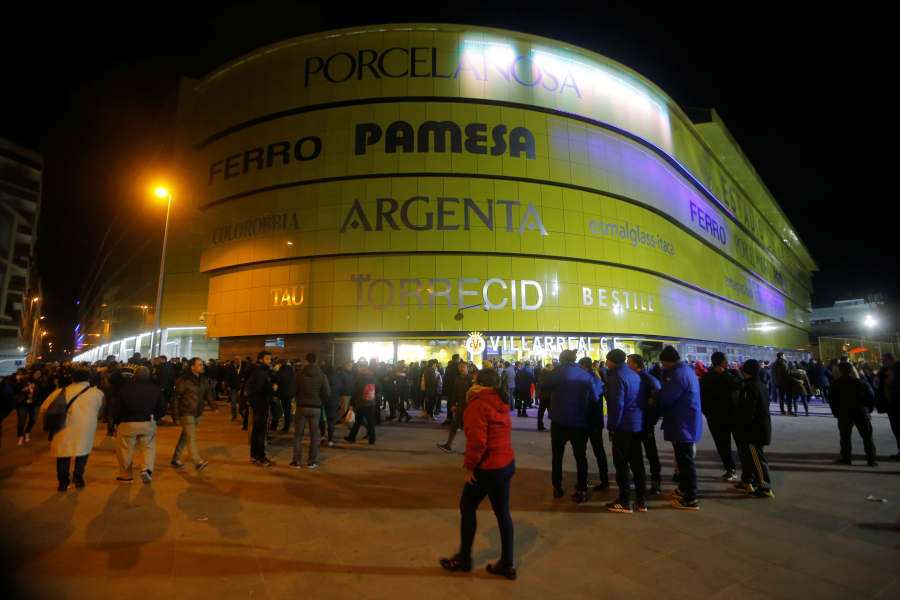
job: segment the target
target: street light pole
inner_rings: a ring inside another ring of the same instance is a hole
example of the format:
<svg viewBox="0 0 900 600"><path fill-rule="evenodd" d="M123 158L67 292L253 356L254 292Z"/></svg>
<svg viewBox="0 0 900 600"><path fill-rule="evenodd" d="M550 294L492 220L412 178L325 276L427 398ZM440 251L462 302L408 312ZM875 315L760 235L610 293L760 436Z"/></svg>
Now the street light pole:
<svg viewBox="0 0 900 600"><path fill-rule="evenodd" d="M161 334L159 334L163 284L164 280L164 272L166 255L169 224L172 202L172 193L169 191L164 234L161 256L159 274L155 313L154 328L151 334L151 342L150 353L152 358L161 354L160 342L161 340ZM154 345L157 349L154 355Z"/></svg>

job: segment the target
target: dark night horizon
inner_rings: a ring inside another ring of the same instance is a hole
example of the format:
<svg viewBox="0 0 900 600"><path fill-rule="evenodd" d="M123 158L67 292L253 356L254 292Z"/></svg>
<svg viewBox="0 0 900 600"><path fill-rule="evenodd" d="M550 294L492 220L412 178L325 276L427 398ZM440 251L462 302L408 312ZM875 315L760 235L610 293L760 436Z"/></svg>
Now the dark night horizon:
<svg viewBox="0 0 900 600"><path fill-rule="evenodd" d="M31 8L13 7L14 20L35 25L18 29L4 40L4 56L15 57L5 79L14 93L6 98L0 135L45 155L45 178L37 254L46 297L45 314L58 345L69 346L80 286L90 273L97 245L107 232L124 240L113 260L127 261L138 241L161 239L164 211L147 197L143 180L169 172L178 76L197 77L253 49L291 37L328 29L391 22L443 22L479 25L526 32L577 45L612 58L648 78L683 107L715 108L821 268L814 278L813 306L881 291L897 295L895 222L889 186L882 186L874 149L878 127L859 122L879 119L877 51L867 47L877 36L855 29L852 16L843 21L777 9L733 17L718 10L612 6L591 10L556 7L552 15L537 6L514 11L499 7L455 5L441 9L362 9L343 14L325 5L289 2L258 2L157 9L153 14L120 14L118 9L58 13L48 22ZM72 233L84 240L73 252Z"/></svg>

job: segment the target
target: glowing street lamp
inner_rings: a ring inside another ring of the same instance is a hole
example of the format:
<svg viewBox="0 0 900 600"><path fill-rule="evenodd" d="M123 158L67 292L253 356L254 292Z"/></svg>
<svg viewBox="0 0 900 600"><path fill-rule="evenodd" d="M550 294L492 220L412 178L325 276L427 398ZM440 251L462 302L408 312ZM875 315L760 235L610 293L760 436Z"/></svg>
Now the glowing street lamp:
<svg viewBox="0 0 900 600"><path fill-rule="evenodd" d="M867 328L871 329L877 326L878 322L871 314L867 314L863 322L863 323Z"/></svg>
<svg viewBox="0 0 900 600"><path fill-rule="evenodd" d="M170 215L171 211L173 194L168 188L161 186L154 190L155 195L159 198L167 198L167 207L163 241L159 273L157 296L155 310L154 328L151 334L150 352L151 358L154 356L154 341L159 345L159 340L155 340L156 334L160 327L160 319L164 273Z"/></svg>

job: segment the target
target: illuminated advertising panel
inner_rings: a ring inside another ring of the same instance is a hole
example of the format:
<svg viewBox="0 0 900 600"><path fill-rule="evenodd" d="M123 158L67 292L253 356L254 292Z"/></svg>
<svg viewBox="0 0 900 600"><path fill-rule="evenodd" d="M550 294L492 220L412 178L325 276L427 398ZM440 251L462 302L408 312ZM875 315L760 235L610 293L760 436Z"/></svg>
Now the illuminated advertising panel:
<svg viewBox="0 0 900 600"><path fill-rule="evenodd" d="M204 215L179 225L209 282L203 308L210 313L209 336L269 335L286 333L435 332L470 331L577 332L606 331L784 346L804 344L810 267L786 241L782 241L668 98L645 79L608 59L548 40L505 31L450 26L394 25L296 38L247 55L183 90L179 108L179 145L189 203ZM177 288L178 299L196 298L194 283Z"/></svg>

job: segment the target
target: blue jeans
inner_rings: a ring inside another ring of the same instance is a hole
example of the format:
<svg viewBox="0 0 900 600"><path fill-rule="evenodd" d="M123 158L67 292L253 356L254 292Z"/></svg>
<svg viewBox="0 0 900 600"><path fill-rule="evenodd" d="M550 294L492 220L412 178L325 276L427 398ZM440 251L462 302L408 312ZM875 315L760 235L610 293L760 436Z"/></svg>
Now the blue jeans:
<svg viewBox="0 0 900 600"><path fill-rule="evenodd" d="M295 439L293 457L293 461L298 464L302 464L302 442L305 428L308 424L309 430L310 444L308 456L308 464L316 464L318 455L319 439L318 423L320 418L321 408L297 407L294 417L295 429Z"/></svg>
<svg viewBox="0 0 900 600"><path fill-rule="evenodd" d="M515 472L515 460L500 469L486 470L476 469L474 472L476 479L474 484L467 483L464 487L460 501L461 523L461 542L459 554L463 557L470 558L477 525L476 514L478 507L485 497L489 497L500 530L501 542L501 561L510 566L513 564L514 546L514 525L511 517L509 504L510 496L511 479Z"/></svg>
<svg viewBox="0 0 900 600"><path fill-rule="evenodd" d="M180 422L182 426L182 431L176 446L172 461L179 461L187 445L193 462L196 466L203 462L198 449L196 439L196 427L199 425L200 417L188 415L181 415Z"/></svg>

